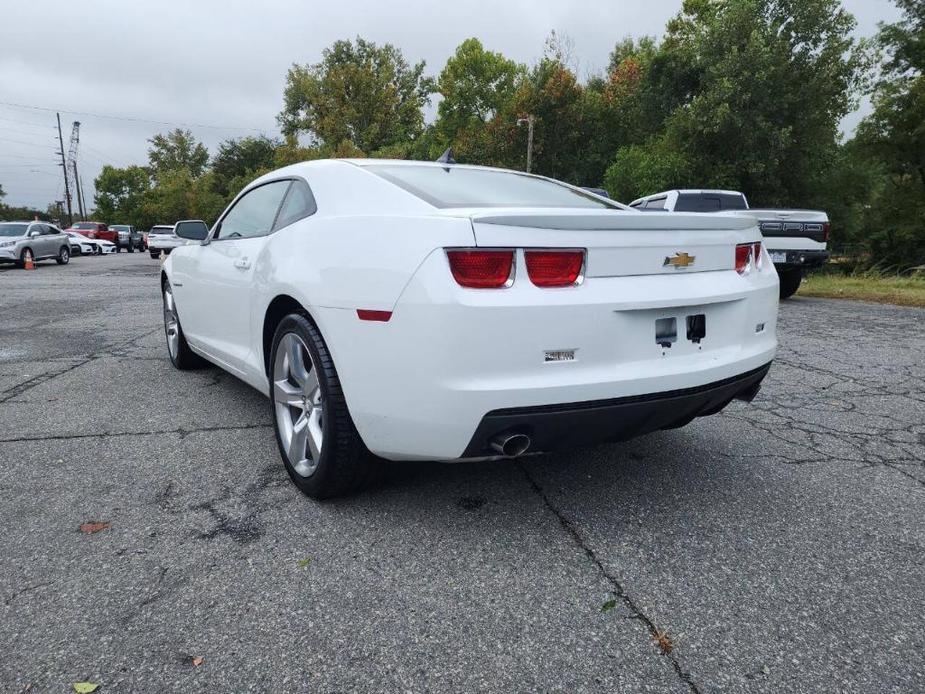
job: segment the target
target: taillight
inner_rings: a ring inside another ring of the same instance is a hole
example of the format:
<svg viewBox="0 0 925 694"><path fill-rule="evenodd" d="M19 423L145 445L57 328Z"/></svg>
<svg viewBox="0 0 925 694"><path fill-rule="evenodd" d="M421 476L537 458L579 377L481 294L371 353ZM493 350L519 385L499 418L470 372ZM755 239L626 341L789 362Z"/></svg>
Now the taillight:
<svg viewBox="0 0 925 694"><path fill-rule="evenodd" d="M573 286L580 281L585 258L585 250L524 250L527 272L532 283L539 287L562 287Z"/></svg>
<svg viewBox="0 0 925 694"><path fill-rule="evenodd" d="M735 253L735 270L741 275L743 275L750 271L753 249L754 244L748 243L750 244L740 244L736 246Z"/></svg>
<svg viewBox="0 0 925 694"><path fill-rule="evenodd" d="M763 264L762 255L762 246L761 242L757 242L753 244L753 256L754 264L755 268L760 270Z"/></svg>
<svg viewBox="0 0 925 694"><path fill-rule="evenodd" d="M824 222L822 226L823 230L823 241L826 242L829 240L830 228L830 222Z"/></svg>
<svg viewBox="0 0 925 694"><path fill-rule="evenodd" d="M472 249L462 250L446 250L447 256L452 274L457 283L463 287L484 289L509 287L513 282L514 250L476 250Z"/></svg>

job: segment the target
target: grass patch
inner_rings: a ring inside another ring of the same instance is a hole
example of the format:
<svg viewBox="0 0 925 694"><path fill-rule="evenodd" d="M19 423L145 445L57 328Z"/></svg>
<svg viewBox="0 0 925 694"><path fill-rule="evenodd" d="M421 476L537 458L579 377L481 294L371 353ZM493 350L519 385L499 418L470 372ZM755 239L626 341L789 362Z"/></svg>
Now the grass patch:
<svg viewBox="0 0 925 694"><path fill-rule="evenodd" d="M804 296L849 299L906 306L925 307L925 275L905 276L881 274L875 271L847 275L825 273L816 273L806 276L797 294Z"/></svg>

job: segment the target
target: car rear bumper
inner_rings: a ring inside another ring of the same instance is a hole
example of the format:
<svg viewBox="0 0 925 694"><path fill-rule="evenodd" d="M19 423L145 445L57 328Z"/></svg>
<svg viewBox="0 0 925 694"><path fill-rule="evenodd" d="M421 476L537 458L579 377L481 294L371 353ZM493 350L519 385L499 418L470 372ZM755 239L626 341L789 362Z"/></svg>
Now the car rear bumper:
<svg viewBox="0 0 925 694"><path fill-rule="evenodd" d="M491 443L501 437L517 434L527 435L530 440L529 452L550 451L624 440L658 430L683 426L697 417L718 413L735 398L750 400L755 396L771 365L767 364L743 374L702 386L651 394L597 401L498 410L490 412L482 419L463 455L464 459L498 455Z"/></svg>
<svg viewBox="0 0 925 694"><path fill-rule="evenodd" d="M783 254L784 258L783 260L774 259L774 264L778 267L794 267L796 266L809 268L818 267L827 262L830 256L829 251L803 250L776 250L772 253L779 254Z"/></svg>
<svg viewBox="0 0 925 694"><path fill-rule="evenodd" d="M384 458L452 460L471 455L475 432L497 412L533 412L532 408L570 407L584 402L593 410L600 401L650 396L703 387L752 374L771 363L776 351L776 324L779 289L777 277L767 262L766 270L743 278L733 270L669 275L589 278L579 287L547 291L522 281L505 290L464 290L452 282L443 254L425 260L404 291L387 323L359 320L356 310L313 307L311 311L330 348L356 428L370 450ZM717 397L685 404L678 418L659 416L657 429L708 411L720 400L734 397L724 390ZM675 319L677 338L667 349L656 341L656 320ZM687 316L705 315L707 336L698 343L684 334ZM625 438L652 429L637 420L613 431L604 431L602 440ZM572 359L550 360L555 352L573 352Z"/></svg>
<svg viewBox="0 0 925 694"><path fill-rule="evenodd" d="M149 250L170 250L185 245L185 239L175 238L163 238L148 236L148 246Z"/></svg>

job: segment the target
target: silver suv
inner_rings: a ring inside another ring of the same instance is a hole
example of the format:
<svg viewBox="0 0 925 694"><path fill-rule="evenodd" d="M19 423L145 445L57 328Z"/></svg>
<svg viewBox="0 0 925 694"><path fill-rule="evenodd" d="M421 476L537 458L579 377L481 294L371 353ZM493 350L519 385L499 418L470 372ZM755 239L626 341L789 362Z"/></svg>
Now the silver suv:
<svg viewBox="0 0 925 694"><path fill-rule="evenodd" d="M0 263L17 263L21 268L25 266L27 260L55 259L58 264L67 264L70 259L70 244L68 236L51 223L37 222L0 222Z"/></svg>

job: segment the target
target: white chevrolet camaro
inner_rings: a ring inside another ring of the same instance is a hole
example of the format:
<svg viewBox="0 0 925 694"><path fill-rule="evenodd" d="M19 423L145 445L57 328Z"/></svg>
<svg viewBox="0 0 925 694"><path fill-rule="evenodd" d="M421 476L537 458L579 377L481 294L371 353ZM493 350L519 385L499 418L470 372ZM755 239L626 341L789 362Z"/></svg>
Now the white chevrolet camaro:
<svg viewBox="0 0 925 694"><path fill-rule="evenodd" d="M161 277L168 353L181 370L211 361L270 397L279 449L292 480L305 493L318 498L349 493L367 480L382 460L451 460L507 457L625 439L721 411L731 400L753 398L775 355L779 282L753 219L696 214L645 214L558 181L517 172L456 164L377 160L321 160L288 166L256 179L238 195L211 230L199 221L178 222L175 233L188 241L167 257Z"/></svg>

